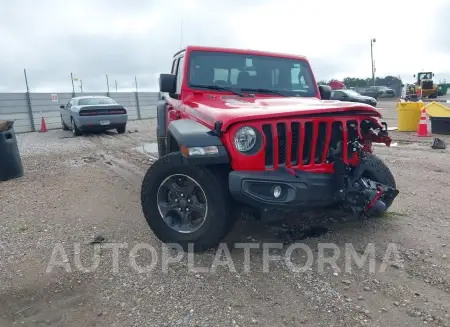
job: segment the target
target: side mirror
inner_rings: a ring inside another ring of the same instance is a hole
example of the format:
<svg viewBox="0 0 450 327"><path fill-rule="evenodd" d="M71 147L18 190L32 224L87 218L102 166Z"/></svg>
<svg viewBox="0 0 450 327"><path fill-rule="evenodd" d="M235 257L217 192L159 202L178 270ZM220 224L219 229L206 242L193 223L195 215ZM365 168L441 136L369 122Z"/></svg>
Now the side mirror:
<svg viewBox="0 0 450 327"><path fill-rule="evenodd" d="M65 108L65 105L60 105L60 108L63 109Z"/></svg>
<svg viewBox="0 0 450 327"><path fill-rule="evenodd" d="M415 78L416 76L414 73L413 77Z"/></svg>
<svg viewBox="0 0 450 327"><path fill-rule="evenodd" d="M327 85L319 85L319 90L320 96L322 100L330 100L331 98L331 87Z"/></svg>
<svg viewBox="0 0 450 327"><path fill-rule="evenodd" d="M433 72L432 76L434 77L435 75Z"/></svg>
<svg viewBox="0 0 450 327"><path fill-rule="evenodd" d="M160 74L159 83L160 92L164 93L168 93L172 94L176 93L176 76L172 74Z"/></svg>

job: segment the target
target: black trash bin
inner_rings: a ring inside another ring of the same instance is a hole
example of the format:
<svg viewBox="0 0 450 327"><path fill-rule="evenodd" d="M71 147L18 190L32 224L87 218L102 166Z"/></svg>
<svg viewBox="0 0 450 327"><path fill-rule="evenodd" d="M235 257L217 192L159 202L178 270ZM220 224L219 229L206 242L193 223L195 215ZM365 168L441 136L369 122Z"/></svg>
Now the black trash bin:
<svg viewBox="0 0 450 327"><path fill-rule="evenodd" d="M437 134L439 134L450 135L450 118L448 117L430 117L431 125L431 129L432 133Z"/></svg>
<svg viewBox="0 0 450 327"><path fill-rule="evenodd" d="M14 131L13 126L13 122L9 121L0 121L0 181L5 181L23 176L23 167L18 146L16 137Z"/></svg>

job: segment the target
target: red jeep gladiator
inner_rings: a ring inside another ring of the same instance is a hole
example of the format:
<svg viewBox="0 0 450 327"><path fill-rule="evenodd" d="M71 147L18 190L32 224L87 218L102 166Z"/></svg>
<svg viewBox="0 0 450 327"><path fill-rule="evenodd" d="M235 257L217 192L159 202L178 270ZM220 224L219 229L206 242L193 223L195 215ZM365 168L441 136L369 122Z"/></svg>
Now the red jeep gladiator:
<svg viewBox="0 0 450 327"><path fill-rule="evenodd" d="M378 215L387 210L399 192L392 174L387 166L372 153L372 142L390 144L386 123L379 123L380 113L375 107L366 104L330 100L330 87L317 84L308 60L302 56L238 49L190 46L174 55L171 74L160 74L159 83L162 99L157 108L157 135L159 158L149 169L143 181L141 192L141 203L144 216L155 235L165 243L178 243L186 249L190 242L196 252L216 246L231 229L238 214L237 208L252 209L258 218L265 221L280 219L291 213L314 209L338 207L358 215Z"/></svg>

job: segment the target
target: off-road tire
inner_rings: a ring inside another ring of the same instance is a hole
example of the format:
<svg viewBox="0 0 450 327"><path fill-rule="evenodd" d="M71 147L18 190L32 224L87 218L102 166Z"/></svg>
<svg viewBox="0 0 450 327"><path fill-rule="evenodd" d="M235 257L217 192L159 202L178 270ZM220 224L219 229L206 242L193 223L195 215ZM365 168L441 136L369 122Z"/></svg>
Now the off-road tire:
<svg viewBox="0 0 450 327"><path fill-rule="evenodd" d="M81 130L79 130L79 129L76 125L76 124L72 117L71 119L72 125L72 132L74 136L81 136L82 134Z"/></svg>
<svg viewBox="0 0 450 327"><path fill-rule="evenodd" d="M379 158L373 154L367 153L362 159L366 166L366 170L362 176L373 180L376 182L389 186L389 187L396 188L396 182L394 177L388 166ZM387 210L391 205L393 201L386 203Z"/></svg>
<svg viewBox="0 0 450 327"><path fill-rule="evenodd" d="M213 173L213 170L204 166L189 165L183 162L183 155L179 152L174 152L159 158L149 169L146 174L142 183L141 194L141 204L144 216L150 228L156 236L164 243L176 243L182 246L186 252L189 248L189 243L193 244L193 250L196 252L201 252L213 247L217 246L224 236L229 233L233 225L234 219L232 212L232 207L231 196L228 189L228 181L223 179L224 174ZM206 196L208 208L206 219L202 226L196 231L192 233L180 233L170 228L164 221L159 212L157 204L157 195L158 189L162 182L169 176L175 174L184 174L195 180L202 188Z"/></svg>
<svg viewBox="0 0 450 327"><path fill-rule="evenodd" d="M64 122L62 118L62 117L61 115L61 119L62 129L65 131L71 130L70 129Z"/></svg>
<svg viewBox="0 0 450 327"><path fill-rule="evenodd" d="M118 134L122 134L125 133L126 129L126 125L121 126L116 128Z"/></svg>

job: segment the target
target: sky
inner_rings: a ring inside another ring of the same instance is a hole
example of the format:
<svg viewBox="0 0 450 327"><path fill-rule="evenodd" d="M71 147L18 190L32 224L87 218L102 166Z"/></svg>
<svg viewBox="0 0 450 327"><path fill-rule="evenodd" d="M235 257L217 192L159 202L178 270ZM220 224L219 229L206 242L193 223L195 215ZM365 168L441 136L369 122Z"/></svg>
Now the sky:
<svg viewBox="0 0 450 327"><path fill-rule="evenodd" d="M190 45L221 46L291 53L306 56L310 61L317 80L350 77L371 77L370 39L375 38L373 50L377 76L400 76L405 82L413 81L413 75L422 70L435 72L435 80L446 78L450 82L450 22L447 18L450 11L450 0L430 0L426 1L406 0L377 1L339 0L304 1L296 0L229 0L225 1L201 0L127 0L0 0L0 92L25 92L24 69L26 69L31 92L70 92L72 88L70 74L82 80L84 92L107 92L106 73L109 77L110 91L115 91L116 80L119 92L134 90L136 76L139 91L157 91L158 74L170 72L172 55L181 48ZM77 89L80 81L75 81Z"/></svg>

